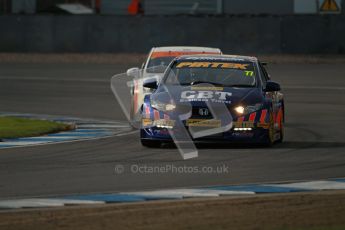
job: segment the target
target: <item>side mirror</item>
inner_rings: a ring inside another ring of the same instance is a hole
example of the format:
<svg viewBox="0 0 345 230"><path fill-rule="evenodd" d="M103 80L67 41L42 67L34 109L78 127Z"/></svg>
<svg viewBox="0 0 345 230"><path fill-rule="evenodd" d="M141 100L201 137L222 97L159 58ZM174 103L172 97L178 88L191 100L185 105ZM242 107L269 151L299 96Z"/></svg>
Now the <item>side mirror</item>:
<svg viewBox="0 0 345 230"><path fill-rule="evenodd" d="M265 91L268 92L280 91L281 89L280 85L278 83L271 81L267 81Z"/></svg>
<svg viewBox="0 0 345 230"><path fill-rule="evenodd" d="M139 77L139 73L140 69L137 67L132 68L128 69L126 73L128 75L126 76L137 78Z"/></svg>
<svg viewBox="0 0 345 230"><path fill-rule="evenodd" d="M156 79L152 79L152 78L150 79L145 81L144 80L143 87L153 89L157 89L158 86L157 81Z"/></svg>

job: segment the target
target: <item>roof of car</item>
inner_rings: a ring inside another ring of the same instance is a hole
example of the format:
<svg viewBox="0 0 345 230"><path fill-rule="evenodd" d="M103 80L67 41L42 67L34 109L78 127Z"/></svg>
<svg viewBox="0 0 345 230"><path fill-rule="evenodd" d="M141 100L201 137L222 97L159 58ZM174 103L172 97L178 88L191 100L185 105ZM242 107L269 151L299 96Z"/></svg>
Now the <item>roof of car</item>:
<svg viewBox="0 0 345 230"><path fill-rule="evenodd" d="M155 47L151 50L154 52L170 52L168 51L175 52L210 52L221 53L221 50L218 48L206 47L188 46L167 46L165 47Z"/></svg>
<svg viewBox="0 0 345 230"><path fill-rule="evenodd" d="M184 55L176 58L176 60L187 60L185 59L192 60L199 60L218 61L245 61L256 62L257 60L257 58L253 56L232 55L207 55L200 54L196 55Z"/></svg>

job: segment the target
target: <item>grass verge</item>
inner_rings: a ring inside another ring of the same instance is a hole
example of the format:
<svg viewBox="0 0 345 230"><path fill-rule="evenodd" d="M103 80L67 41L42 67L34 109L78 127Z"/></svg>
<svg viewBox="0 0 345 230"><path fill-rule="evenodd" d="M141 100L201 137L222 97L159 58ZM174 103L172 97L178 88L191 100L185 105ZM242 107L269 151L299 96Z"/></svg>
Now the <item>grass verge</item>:
<svg viewBox="0 0 345 230"><path fill-rule="evenodd" d="M44 120L30 119L26 118L8 117L0 117L0 139L9 138L29 137L34 136L38 136L46 134L69 130L74 129L73 125Z"/></svg>

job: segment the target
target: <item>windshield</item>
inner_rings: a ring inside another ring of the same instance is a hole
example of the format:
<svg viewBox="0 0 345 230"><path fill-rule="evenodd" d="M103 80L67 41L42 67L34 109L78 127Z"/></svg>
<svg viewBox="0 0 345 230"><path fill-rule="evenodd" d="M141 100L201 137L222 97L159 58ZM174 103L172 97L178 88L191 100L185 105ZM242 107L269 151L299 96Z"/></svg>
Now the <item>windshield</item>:
<svg viewBox="0 0 345 230"><path fill-rule="evenodd" d="M164 73L165 70L170 63L175 57L173 56L168 56L164 57L158 57L150 59L150 60L147 67L147 72L150 73Z"/></svg>
<svg viewBox="0 0 345 230"><path fill-rule="evenodd" d="M207 83L212 84L217 86L234 87L254 87L256 83L256 78L257 72L255 66L253 62L223 61L184 61L178 61L173 64L166 77L164 83L168 85L193 85L201 83Z"/></svg>

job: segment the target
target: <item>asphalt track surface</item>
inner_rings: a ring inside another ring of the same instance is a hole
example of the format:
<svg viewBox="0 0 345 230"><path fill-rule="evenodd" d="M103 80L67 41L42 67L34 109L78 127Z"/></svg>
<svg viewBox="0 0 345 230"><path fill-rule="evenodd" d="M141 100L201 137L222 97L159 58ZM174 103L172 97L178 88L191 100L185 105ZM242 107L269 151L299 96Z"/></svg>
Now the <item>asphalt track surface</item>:
<svg viewBox="0 0 345 230"><path fill-rule="evenodd" d="M345 176L345 105L345 64L273 64L269 68L272 78L281 83L286 101L286 129L285 142L270 148L222 146L208 146L200 148L198 158L184 161L176 149L167 147L162 149L148 149L141 146L137 133L97 140L41 146L0 150L0 198L40 196L51 196L65 194L133 191L151 189L214 185L286 181L291 180L314 180ZM110 89L110 77L116 73L124 72L130 66L103 64L0 64L0 111L73 116L84 118L123 120L123 116ZM145 166L170 166L174 167L193 166L220 167L224 165L229 167L229 173L216 174L210 173L164 173L142 174L131 172L130 168L136 165ZM125 171L119 174L113 169L119 164L124 166Z"/></svg>

